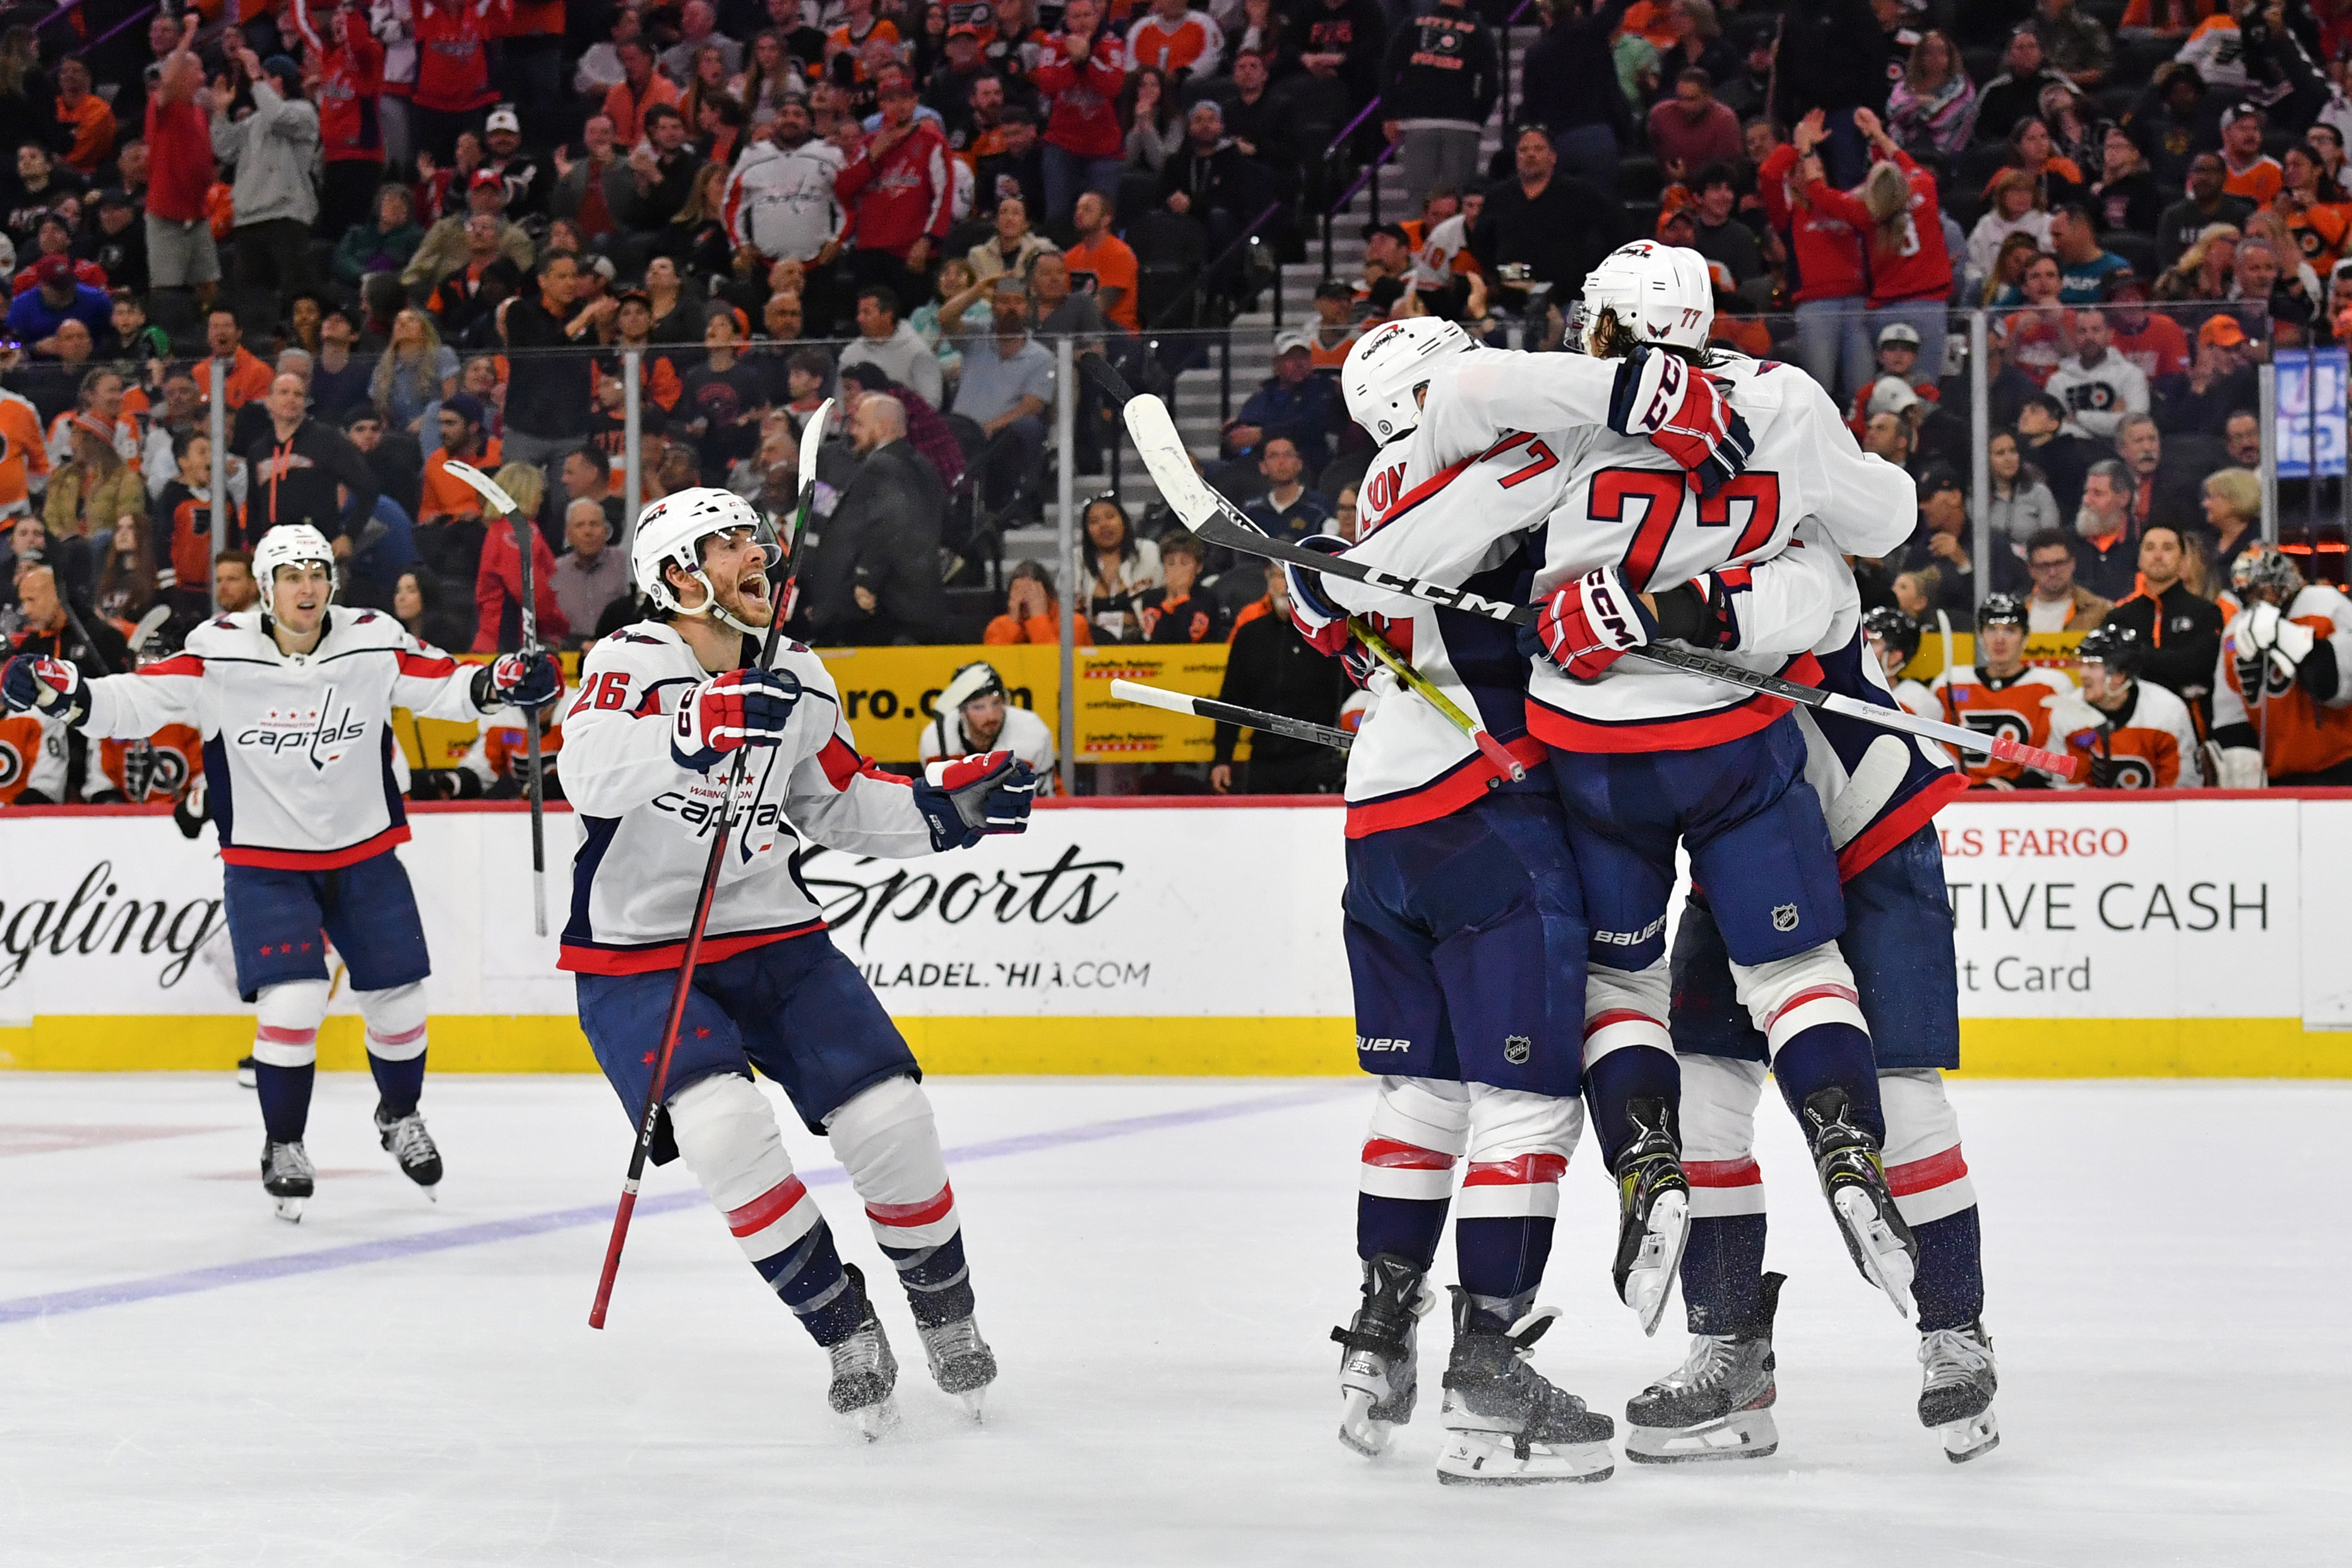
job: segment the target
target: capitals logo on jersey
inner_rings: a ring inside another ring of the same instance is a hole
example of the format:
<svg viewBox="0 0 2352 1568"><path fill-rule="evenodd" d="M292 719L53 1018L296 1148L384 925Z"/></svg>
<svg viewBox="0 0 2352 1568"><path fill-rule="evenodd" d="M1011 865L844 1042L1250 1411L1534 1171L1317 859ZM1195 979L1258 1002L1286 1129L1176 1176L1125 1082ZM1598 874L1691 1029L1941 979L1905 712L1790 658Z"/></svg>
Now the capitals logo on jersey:
<svg viewBox="0 0 2352 1568"><path fill-rule="evenodd" d="M318 772L343 760L352 742L364 739L369 730L348 702L339 702L337 689L331 682L322 689L318 708L268 710L262 719L236 733L236 745L282 754L302 754Z"/></svg>

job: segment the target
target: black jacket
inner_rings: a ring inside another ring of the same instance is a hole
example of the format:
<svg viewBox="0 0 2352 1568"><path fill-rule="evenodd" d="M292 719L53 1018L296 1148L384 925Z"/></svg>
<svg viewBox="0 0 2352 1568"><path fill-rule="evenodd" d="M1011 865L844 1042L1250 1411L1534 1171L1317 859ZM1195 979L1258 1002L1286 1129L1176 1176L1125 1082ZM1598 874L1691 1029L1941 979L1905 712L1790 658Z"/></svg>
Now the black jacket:
<svg viewBox="0 0 2352 1568"><path fill-rule="evenodd" d="M1246 156L1229 140L1222 141L1209 154L1202 155L1189 142L1163 163L1160 184L1161 199L1180 192L1191 198L1187 216L1205 225L1212 208L1226 208L1241 217L1242 210L1256 184L1250 178Z"/></svg>
<svg viewBox="0 0 2352 1568"><path fill-rule="evenodd" d="M1468 5L1441 4L1437 8L1409 22L1389 40L1383 65L1381 118L1388 120L1454 120L1483 126L1500 90L1496 49L1491 35Z"/></svg>
<svg viewBox="0 0 2352 1568"><path fill-rule="evenodd" d="M1227 702L1333 726L1349 690L1343 665L1309 647L1284 615L1257 616L1234 634L1219 698ZM1300 764L1334 755L1318 743L1253 731L1253 765ZM1217 763L1231 763L1239 736L1239 727L1220 722L1215 728L1213 753Z"/></svg>
<svg viewBox="0 0 2352 1568"><path fill-rule="evenodd" d="M1556 172L1542 192L1530 200L1516 179L1507 180L1490 193L1471 247L1489 279L1497 277L1500 267L1523 262L1529 266L1534 279L1554 284L1553 302L1561 303L1580 289L1581 281L1608 253L1633 237L1618 203L1590 184Z"/></svg>
<svg viewBox="0 0 2352 1568"><path fill-rule="evenodd" d="M1338 73L1356 103L1366 103L1378 92L1387 39L1386 13L1378 0L1346 0L1335 8L1319 0L1297 0L1287 8L1301 54L1339 53L1345 57Z"/></svg>
<svg viewBox="0 0 2352 1568"><path fill-rule="evenodd" d="M863 645L934 637L945 605L938 557L946 500L937 475L909 442L898 439L860 459L832 515L814 534L801 588L806 597L805 620L811 632L824 639ZM854 590L866 588L878 601L873 613L858 608Z"/></svg>
<svg viewBox="0 0 2352 1568"><path fill-rule="evenodd" d="M273 526L306 522L331 539L344 532L346 516L362 523L373 512L379 494L378 481L365 457L343 436L316 419L306 417L289 441L279 441L273 426L245 450L248 469L245 539L253 542ZM348 507L338 501L337 484L348 486L352 498Z"/></svg>
<svg viewBox="0 0 2352 1568"><path fill-rule="evenodd" d="M2210 726L2211 692L2224 624L2220 606L2191 593L2184 583L2177 582L2158 598L2135 592L2116 604L2105 623L2136 631L2147 658L2141 678L2174 691L2196 710Z"/></svg>
<svg viewBox="0 0 2352 1568"><path fill-rule="evenodd" d="M1637 129L1632 109L1620 87L1610 43L1632 0L1612 0L1592 16L1581 17L1560 16L1526 53L1522 77L1524 117L1545 124L1554 134L1585 124L1606 123L1615 131L1622 150L1629 153L1637 146Z"/></svg>

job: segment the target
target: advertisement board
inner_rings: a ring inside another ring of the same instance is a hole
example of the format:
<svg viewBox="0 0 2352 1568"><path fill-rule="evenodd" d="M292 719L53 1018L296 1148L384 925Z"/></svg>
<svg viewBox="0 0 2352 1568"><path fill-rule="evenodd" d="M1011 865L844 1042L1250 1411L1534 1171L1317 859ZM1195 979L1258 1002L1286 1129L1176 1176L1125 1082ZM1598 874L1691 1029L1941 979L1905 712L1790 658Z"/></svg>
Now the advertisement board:
<svg viewBox="0 0 2352 1568"><path fill-rule="evenodd" d="M1345 875L1341 812L1328 799L1296 802L1078 804L1037 811L1029 832L954 854L897 862L822 849L804 856L801 872L850 955L933 1071L1206 1073L1352 1072L1351 1005L1339 910ZM2341 959L2352 925L2335 892L2352 877L2352 791L2312 795L2017 795L1958 801L1938 817L1959 968L1965 1066L2000 1076L2210 1075L2352 1076L2352 967ZM212 834L184 840L166 816L134 809L0 812L0 1066L67 1068L224 1067L250 1048L252 1016L236 995ZM552 936L530 931L526 816L517 808L418 809L401 857L416 889L432 954L433 1061L443 1070L585 1070L592 1066ZM348 989L339 987L321 1048L329 1067L362 1065ZM550 907L561 917L578 821L550 814Z"/></svg>

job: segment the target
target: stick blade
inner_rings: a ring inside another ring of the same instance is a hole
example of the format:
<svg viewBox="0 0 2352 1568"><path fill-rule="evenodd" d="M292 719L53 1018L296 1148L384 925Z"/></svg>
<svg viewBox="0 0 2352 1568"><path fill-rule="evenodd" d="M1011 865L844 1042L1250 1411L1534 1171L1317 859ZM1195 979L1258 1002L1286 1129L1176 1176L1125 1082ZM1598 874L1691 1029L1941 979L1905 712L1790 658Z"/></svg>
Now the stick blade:
<svg viewBox="0 0 2352 1568"><path fill-rule="evenodd" d="M835 405L834 399L828 398L820 404L803 426L799 447L798 481L801 492L804 493L815 482L818 452Z"/></svg>
<svg viewBox="0 0 2352 1568"><path fill-rule="evenodd" d="M1196 531L1220 512L1220 500L1198 472L1164 402L1151 395L1136 395L1126 404L1121 415L1129 434L1160 493L1190 529Z"/></svg>

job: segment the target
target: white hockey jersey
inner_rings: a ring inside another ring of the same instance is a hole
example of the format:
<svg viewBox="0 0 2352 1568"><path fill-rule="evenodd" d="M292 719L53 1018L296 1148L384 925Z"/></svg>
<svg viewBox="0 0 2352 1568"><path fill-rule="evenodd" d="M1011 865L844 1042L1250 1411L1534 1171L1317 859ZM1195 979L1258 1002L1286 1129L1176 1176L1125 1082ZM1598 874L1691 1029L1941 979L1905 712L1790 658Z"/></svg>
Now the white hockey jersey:
<svg viewBox="0 0 2352 1568"><path fill-rule="evenodd" d="M2197 788L2204 784L2200 739L2186 702L2172 691L2143 679L2135 680L2128 700L2114 713L2099 709L2078 693L2067 693L2046 704L2053 746L2063 744L2081 763L2076 780L2053 787L2084 788L2098 785L2097 772L2111 775L2102 787L2126 789Z"/></svg>
<svg viewBox="0 0 2352 1568"><path fill-rule="evenodd" d="M835 197L834 181L845 163L840 150L821 140L812 139L794 149L784 149L764 140L749 145L725 184L722 209L729 237L737 247L750 245L772 260L787 258L808 260L828 241L839 237L845 215Z"/></svg>
<svg viewBox="0 0 2352 1568"><path fill-rule="evenodd" d="M649 620L625 628L595 645L583 661L581 689L564 716L563 775L567 798L582 817L583 842L575 858L572 909L562 940L560 968L580 973L636 973L674 968L680 959L733 767L726 761L705 774L677 763L670 748L678 700L709 673L672 627ZM707 963L771 942L825 930L822 910L798 874L803 841L869 857L910 858L932 853L931 838L906 779L864 768L828 671L809 647L787 642L772 668L792 672L803 688L780 745L755 752L737 809L744 825L728 850L699 956Z"/></svg>
<svg viewBox="0 0 2352 1568"><path fill-rule="evenodd" d="M1043 718L1027 709L1007 702L1003 724L990 750L1009 750L1036 773L1039 796L1052 794L1056 781L1057 756L1053 732ZM919 737L919 760L927 763L934 760L961 758L973 753L973 749L958 716L942 713L925 724Z"/></svg>
<svg viewBox="0 0 2352 1568"><path fill-rule="evenodd" d="M423 717L473 722L483 716L469 694L474 669L408 635L392 616L380 611L331 605L325 632L311 654L287 656L262 628L260 609L216 616L192 630L182 653L135 672L91 680L87 736L126 740L146 738L174 722L194 726L203 738L208 804L226 863L301 870L325 870L367 859L409 839L389 715L398 706Z"/></svg>

